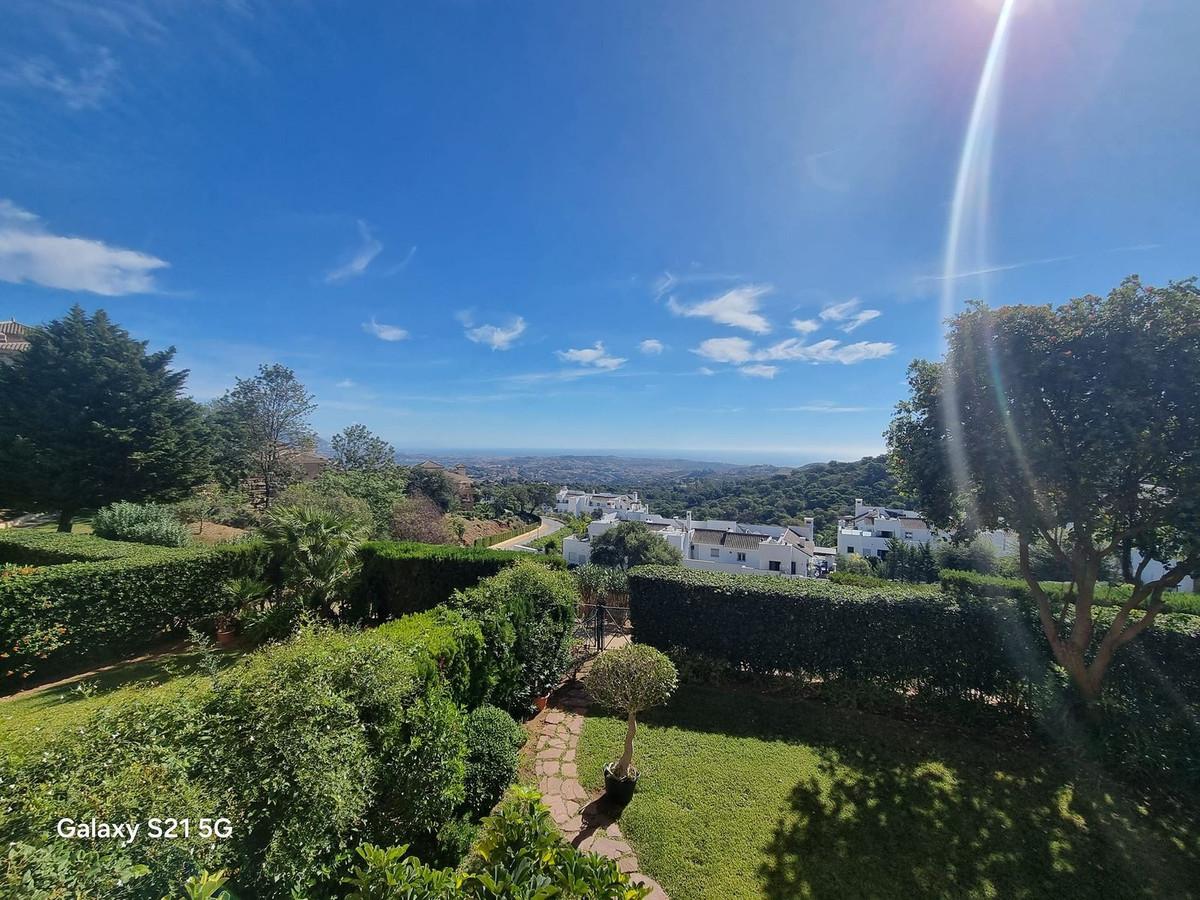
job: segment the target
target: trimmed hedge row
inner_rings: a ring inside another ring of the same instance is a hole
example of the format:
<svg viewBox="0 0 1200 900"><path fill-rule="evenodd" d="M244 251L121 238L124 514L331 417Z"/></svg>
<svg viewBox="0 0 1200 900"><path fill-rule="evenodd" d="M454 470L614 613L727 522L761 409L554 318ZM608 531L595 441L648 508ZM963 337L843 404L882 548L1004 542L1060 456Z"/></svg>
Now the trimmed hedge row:
<svg viewBox="0 0 1200 900"><path fill-rule="evenodd" d="M168 633L227 610L218 585L231 575L261 572L265 552L254 543L195 549L170 549L63 534L52 545L39 540L0 538L0 547L8 558L18 557L24 565L38 566L34 571L0 579L0 647L3 652L0 685L61 670L64 665L105 659L149 645ZM93 561L58 561L68 554L82 555Z"/></svg>
<svg viewBox="0 0 1200 900"><path fill-rule="evenodd" d="M825 680L847 678L886 686L895 690L969 699L987 698L990 703L1028 709L1031 689L1049 681L1053 668L1047 644L1027 605L992 598L992 602L955 602L952 596L934 597L896 587L888 590L764 576L729 575L674 568L646 567L630 571L631 619L637 640L665 649L679 648L726 661L738 669L761 674L792 672ZM1200 705L1200 619L1182 615L1161 615L1155 626L1117 656L1108 678L1110 693L1137 703L1178 708L1179 700ZM1101 610L1102 621L1114 611Z"/></svg>
<svg viewBox="0 0 1200 900"><path fill-rule="evenodd" d="M523 526L506 530L499 533L478 538L473 543L473 547L486 548L519 536L533 532L540 528L540 520L533 523L525 523Z"/></svg>
<svg viewBox="0 0 1200 900"><path fill-rule="evenodd" d="M364 620L382 621L410 613L428 610L447 601L455 591L471 587L520 560L533 556L527 553L420 543L379 541L365 543L359 552L362 567L354 602L355 613ZM548 559L546 564L554 565L555 561Z"/></svg>
<svg viewBox="0 0 1200 900"><path fill-rule="evenodd" d="M62 533L21 529L7 529L0 532L0 563L40 566L56 565L74 562L96 562L123 558L140 553L147 548L142 544L106 540L89 534Z"/></svg>
<svg viewBox="0 0 1200 900"><path fill-rule="evenodd" d="M479 623L445 607L438 607L425 612L407 615L377 627L376 633L407 648L422 670L429 676L439 676L445 681L448 690L457 703L471 709L483 703L488 691L488 674L484 636Z"/></svg>

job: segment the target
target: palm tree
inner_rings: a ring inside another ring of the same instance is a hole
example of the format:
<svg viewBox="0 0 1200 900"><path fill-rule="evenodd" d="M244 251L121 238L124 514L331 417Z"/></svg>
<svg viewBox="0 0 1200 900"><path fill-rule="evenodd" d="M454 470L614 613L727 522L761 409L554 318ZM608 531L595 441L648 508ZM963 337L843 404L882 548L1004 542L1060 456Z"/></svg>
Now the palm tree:
<svg viewBox="0 0 1200 900"><path fill-rule="evenodd" d="M306 505L278 507L272 510L262 530L263 536L279 564L284 588L295 595L309 608L318 609L325 617L334 618L336 605L358 572L358 549L364 537L364 528L354 521L328 510Z"/></svg>

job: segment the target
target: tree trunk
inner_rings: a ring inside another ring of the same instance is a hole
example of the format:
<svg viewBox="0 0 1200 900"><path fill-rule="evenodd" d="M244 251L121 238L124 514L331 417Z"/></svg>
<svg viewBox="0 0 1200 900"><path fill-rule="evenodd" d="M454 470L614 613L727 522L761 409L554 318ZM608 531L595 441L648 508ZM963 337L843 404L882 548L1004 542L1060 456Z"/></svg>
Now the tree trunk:
<svg viewBox="0 0 1200 900"><path fill-rule="evenodd" d="M73 509L64 509L59 512L57 527L57 531L61 533L70 533L72 530L72 521L76 511Z"/></svg>
<svg viewBox="0 0 1200 900"><path fill-rule="evenodd" d="M624 751L613 772L615 777L622 780L627 778L632 761L634 748L634 741L637 727L635 713L630 713L628 717Z"/></svg>

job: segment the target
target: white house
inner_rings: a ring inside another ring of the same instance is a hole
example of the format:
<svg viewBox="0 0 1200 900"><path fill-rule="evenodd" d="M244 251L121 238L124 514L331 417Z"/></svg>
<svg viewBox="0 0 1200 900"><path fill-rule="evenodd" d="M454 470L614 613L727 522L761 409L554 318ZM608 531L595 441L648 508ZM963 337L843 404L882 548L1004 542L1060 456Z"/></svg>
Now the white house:
<svg viewBox="0 0 1200 900"><path fill-rule="evenodd" d="M636 492L628 494L594 493L569 489L564 487L557 492L555 510L560 513L581 516L594 516L597 512L601 515L622 511L634 511L647 512L646 506L640 501Z"/></svg>
<svg viewBox="0 0 1200 900"><path fill-rule="evenodd" d="M636 510L607 514L589 524L586 537L569 536L563 540L563 554L570 565L583 565L590 560L592 540L623 521L641 521L662 539L680 551L685 567L701 570L749 574L775 574L792 577L809 577L829 570L828 556L819 557L813 539L812 518L799 525L783 526L753 524L747 525L728 520L693 520L690 516L680 519L667 518Z"/></svg>
<svg viewBox="0 0 1200 900"><path fill-rule="evenodd" d="M894 538L911 547L928 545L936 534L918 512L905 509L866 505L861 498L855 500L855 515L842 518L839 523L837 547L838 554L857 554L864 557L886 557L889 541Z"/></svg>

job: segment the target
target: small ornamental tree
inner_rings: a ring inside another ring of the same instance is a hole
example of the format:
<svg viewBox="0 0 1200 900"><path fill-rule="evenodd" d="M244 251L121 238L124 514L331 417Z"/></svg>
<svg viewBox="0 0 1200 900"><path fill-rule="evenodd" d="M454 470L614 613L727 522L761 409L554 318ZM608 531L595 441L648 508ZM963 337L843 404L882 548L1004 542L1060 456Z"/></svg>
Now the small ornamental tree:
<svg viewBox="0 0 1200 900"><path fill-rule="evenodd" d="M362 424L352 424L331 439L334 467L340 471L363 471L370 472L387 471L395 466L395 450L390 444L373 433Z"/></svg>
<svg viewBox="0 0 1200 900"><path fill-rule="evenodd" d="M601 654L586 677L585 684L592 697L601 705L624 714L627 718L627 728L624 751L612 768L612 776L620 780L629 779L631 770L637 724L636 717L642 711L665 703L677 687L677 672L669 658L659 650L643 644L630 644L624 647ZM633 768L633 779L638 776Z"/></svg>
<svg viewBox="0 0 1200 900"><path fill-rule="evenodd" d="M591 562L598 565L626 568L642 565L681 565L682 555L678 549L650 530L644 523L635 521L623 521L592 540Z"/></svg>
<svg viewBox="0 0 1200 900"><path fill-rule="evenodd" d="M1099 699L1114 654L1152 625L1165 604L1163 595L1200 570L1200 296L1194 280L1152 288L1130 277L1106 297L1085 296L1058 306L1009 306L993 309L976 302L950 322L943 362L914 361L909 370L910 398L900 404L887 436L895 472L929 519L945 527L1007 528L1018 533L1019 569L1037 605L1040 623L1053 655L1088 705ZM1095 588L1107 561L1113 557L1132 592L1107 625L1094 617ZM1039 583L1031 552L1043 543L1070 575L1069 590L1052 599Z"/></svg>

